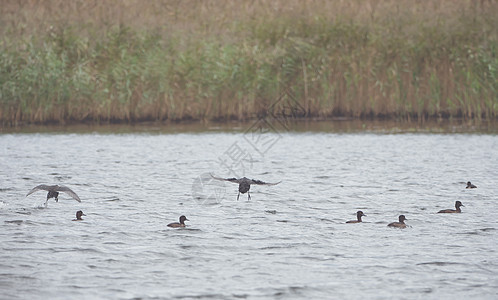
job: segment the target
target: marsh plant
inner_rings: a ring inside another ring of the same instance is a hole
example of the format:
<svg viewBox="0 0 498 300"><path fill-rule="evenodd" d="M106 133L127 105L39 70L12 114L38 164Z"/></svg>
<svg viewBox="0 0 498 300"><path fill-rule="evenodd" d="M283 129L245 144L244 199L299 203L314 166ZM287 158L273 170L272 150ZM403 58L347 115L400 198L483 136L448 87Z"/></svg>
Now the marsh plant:
<svg viewBox="0 0 498 300"><path fill-rule="evenodd" d="M446 118L496 118L498 114L497 46L498 6L497 1L417 1L405 0L301 1L297 0L255 1L142 1L138 0L32 1L2 0L0 7L0 119L4 127L21 123L114 122L129 122L151 120L248 120L269 112L276 115L289 108L281 105L268 106L287 88L301 109L293 118L325 118L337 116L368 118L382 117L403 119Z"/></svg>

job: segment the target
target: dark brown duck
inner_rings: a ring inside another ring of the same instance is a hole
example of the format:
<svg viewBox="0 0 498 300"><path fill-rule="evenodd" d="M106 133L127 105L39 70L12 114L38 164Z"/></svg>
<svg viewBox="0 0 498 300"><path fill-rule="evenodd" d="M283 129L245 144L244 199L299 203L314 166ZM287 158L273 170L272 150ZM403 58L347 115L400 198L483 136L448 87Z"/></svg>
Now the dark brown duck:
<svg viewBox="0 0 498 300"><path fill-rule="evenodd" d="M471 188L469 189L476 188L478 187L476 186L469 181L467 183L466 189L468 189Z"/></svg>
<svg viewBox="0 0 498 300"><path fill-rule="evenodd" d="M362 222L362 216L367 216L361 211L357 211L357 220L352 220L345 222L348 223L358 223Z"/></svg>
<svg viewBox="0 0 498 300"><path fill-rule="evenodd" d="M399 218L399 222L393 222L387 225L387 226L395 228L405 228L407 227L404 221L407 220L405 216L404 215L400 215Z"/></svg>
<svg viewBox="0 0 498 300"><path fill-rule="evenodd" d="M455 204L455 208L457 209L449 209L441 210L437 213L461 213L461 211L460 207L463 206L464 206L460 201L456 201Z"/></svg>
<svg viewBox="0 0 498 300"><path fill-rule="evenodd" d="M180 222L176 222L168 224L167 226L170 227L176 228L181 227L185 227L186 225L185 226L185 221L189 221L184 215L180 216L179 221Z"/></svg>
<svg viewBox="0 0 498 300"><path fill-rule="evenodd" d="M80 210L76 212L76 219L71 220L74 221L79 221L83 220L82 217L83 216L87 216Z"/></svg>

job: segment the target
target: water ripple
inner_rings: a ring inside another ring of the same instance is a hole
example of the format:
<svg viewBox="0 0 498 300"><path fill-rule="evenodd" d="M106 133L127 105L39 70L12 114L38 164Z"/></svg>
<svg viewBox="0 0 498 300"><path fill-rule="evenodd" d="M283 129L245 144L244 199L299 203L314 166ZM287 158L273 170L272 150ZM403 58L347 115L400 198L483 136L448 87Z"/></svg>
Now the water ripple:
<svg viewBox="0 0 498 300"><path fill-rule="evenodd" d="M5 299L66 299L70 297L81 299L268 299L391 298L401 295L406 298L465 298L494 299L497 292L498 224L490 212L497 209L498 156L492 154L498 146L498 135L450 134L347 134L282 132L279 141L263 155L253 151L242 133L203 133L57 134L58 147L42 150L55 136L51 134L22 134L0 135L0 144L4 147L0 155L0 288ZM234 144L256 156L244 169L233 170L250 177L266 181L283 181L277 186L251 186L251 201L244 195L237 201L237 186L231 184L198 186L200 175L210 173L233 177L220 160ZM51 199L45 209L46 194L25 195L35 184L65 184L74 189L82 199L81 203L71 200L64 194L57 203ZM462 214L441 215L436 213L439 209L452 207L457 199L465 204ZM397 220L399 214L406 214L409 229L393 230L386 225ZM177 221L180 215L188 216L187 228L167 228L168 223ZM362 224L344 224L355 217L357 209L367 214ZM85 212L84 221L73 222L77 209ZM464 185L470 179L479 189L466 190Z"/></svg>

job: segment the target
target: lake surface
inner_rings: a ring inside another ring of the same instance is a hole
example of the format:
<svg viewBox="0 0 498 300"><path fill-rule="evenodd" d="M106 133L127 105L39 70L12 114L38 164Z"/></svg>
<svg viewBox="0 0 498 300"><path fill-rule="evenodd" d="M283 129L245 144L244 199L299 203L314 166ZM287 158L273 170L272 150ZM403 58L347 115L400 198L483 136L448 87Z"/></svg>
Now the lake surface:
<svg viewBox="0 0 498 300"><path fill-rule="evenodd" d="M258 130L250 124L231 130L212 128L205 130L123 130L85 131L47 130L42 133L0 133L0 299L11 299L390 299L496 299L498 295L498 167L498 136L496 132L434 133L439 131L383 130L297 130L272 127ZM237 202L238 186L234 183L212 180L210 173L222 177L244 176L269 182L283 181L275 186L251 185L251 201L243 193ZM82 198L81 204L62 192L57 203L51 198L45 208L46 192L40 191L25 197L28 191L38 184L56 184L69 186ZM407 216L407 229L393 229L386 226L401 214ZM456 199L464 203L461 214L436 214L441 209L453 208ZM173 229L165 225L187 215L187 228ZM344 223L355 218L358 209L367 215L359 225ZM77 209L85 212L84 221L73 221ZM469 179L478 189L464 189Z"/></svg>

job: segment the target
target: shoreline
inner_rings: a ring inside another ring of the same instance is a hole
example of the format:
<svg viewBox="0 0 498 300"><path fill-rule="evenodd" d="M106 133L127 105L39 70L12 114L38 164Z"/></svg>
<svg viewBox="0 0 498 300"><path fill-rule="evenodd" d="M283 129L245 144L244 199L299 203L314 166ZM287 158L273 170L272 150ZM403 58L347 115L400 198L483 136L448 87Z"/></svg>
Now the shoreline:
<svg viewBox="0 0 498 300"><path fill-rule="evenodd" d="M498 119L480 119L446 118L418 120L394 119L368 119L337 117L335 118L293 119L283 120L267 118L246 120L218 121L188 120L176 121L151 121L129 122L73 122L62 124L58 123L32 124L32 123L15 126L0 127L0 134L33 133L128 133L175 133L194 132L198 133L213 132L233 132L246 133L252 130L260 130L264 129L279 134L290 132L321 132L344 133L366 132L377 133L475 133L498 134Z"/></svg>

